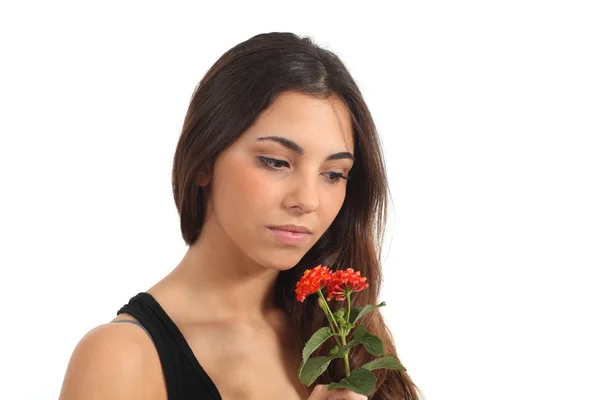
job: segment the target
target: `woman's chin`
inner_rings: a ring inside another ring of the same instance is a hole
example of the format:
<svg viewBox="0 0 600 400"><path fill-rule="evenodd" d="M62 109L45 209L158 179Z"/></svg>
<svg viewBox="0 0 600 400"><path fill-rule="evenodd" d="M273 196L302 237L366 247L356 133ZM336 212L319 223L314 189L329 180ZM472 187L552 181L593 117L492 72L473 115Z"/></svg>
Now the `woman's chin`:
<svg viewBox="0 0 600 400"><path fill-rule="evenodd" d="M289 270L295 267L302 258L294 258L287 260L269 260L261 264L266 268L280 271L284 271Z"/></svg>

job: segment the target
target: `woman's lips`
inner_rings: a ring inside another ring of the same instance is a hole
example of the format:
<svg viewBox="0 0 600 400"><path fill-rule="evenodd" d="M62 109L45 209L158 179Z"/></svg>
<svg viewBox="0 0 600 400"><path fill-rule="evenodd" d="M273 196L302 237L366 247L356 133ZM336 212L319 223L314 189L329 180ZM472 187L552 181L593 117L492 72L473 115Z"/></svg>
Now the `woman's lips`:
<svg viewBox="0 0 600 400"><path fill-rule="evenodd" d="M284 243L292 245L296 245L304 243L308 238L310 234L306 233L293 232L279 229L267 228L273 233L275 238Z"/></svg>

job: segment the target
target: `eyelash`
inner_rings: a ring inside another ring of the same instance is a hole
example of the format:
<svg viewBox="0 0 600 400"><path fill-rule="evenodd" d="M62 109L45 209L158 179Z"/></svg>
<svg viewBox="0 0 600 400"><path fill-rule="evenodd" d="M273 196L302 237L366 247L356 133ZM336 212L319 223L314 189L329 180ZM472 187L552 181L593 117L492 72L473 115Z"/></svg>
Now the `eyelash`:
<svg viewBox="0 0 600 400"><path fill-rule="evenodd" d="M257 157L263 166L265 168L269 170L275 171L279 171L281 169L269 165L269 162L280 163L284 165L290 165L285 161L271 158L263 157ZM331 172L330 174L336 179L328 178L327 182L332 185L335 185L339 183L342 178L347 180L350 178L347 176L342 176L344 174Z"/></svg>

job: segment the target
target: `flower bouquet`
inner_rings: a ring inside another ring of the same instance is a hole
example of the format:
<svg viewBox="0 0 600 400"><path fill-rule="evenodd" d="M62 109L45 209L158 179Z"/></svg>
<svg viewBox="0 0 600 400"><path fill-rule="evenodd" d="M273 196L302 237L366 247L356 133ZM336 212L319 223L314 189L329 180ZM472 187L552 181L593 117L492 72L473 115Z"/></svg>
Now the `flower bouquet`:
<svg viewBox="0 0 600 400"><path fill-rule="evenodd" d="M339 382L328 384L328 390L340 388L345 388L359 394L368 395L372 394L376 387L376 376L369 371L374 369L385 368L405 371L399 360L393 356L380 357L363 365L351 372L348 357L349 349L357 345L363 345L368 353L375 355L384 356L383 341L378 337L368 332L363 324L356 327L358 320L369 312L386 305L384 301L375 306L369 305L351 308L351 294L363 290L369 286L365 277L360 277L361 271L356 272L351 268L333 272L329 268L319 265L313 268L305 270L303 275L296 285L296 297L297 301L303 302L307 296L317 293L319 306L324 312L330 325L316 331L305 345L302 354L302 363L299 369L299 377L302 383L309 386L326 370L332 360L343 357L345 363L346 377ZM330 351L328 356L322 356L310 357L312 353L331 337L335 338L335 345ZM347 301L347 310L342 308L334 314L329 307L327 301L333 300L338 301ZM347 341L347 337L354 328L352 340ZM326 289L327 295L326 300L322 289Z"/></svg>

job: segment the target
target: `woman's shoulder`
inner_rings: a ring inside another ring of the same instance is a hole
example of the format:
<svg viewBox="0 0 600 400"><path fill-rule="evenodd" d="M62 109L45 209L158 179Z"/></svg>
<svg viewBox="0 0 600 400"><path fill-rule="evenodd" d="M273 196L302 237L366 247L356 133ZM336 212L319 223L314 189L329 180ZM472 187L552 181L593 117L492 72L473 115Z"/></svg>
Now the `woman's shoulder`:
<svg viewBox="0 0 600 400"><path fill-rule="evenodd" d="M95 327L86 333L77 344L71 356L65 376L59 400L65 400L85 398L138 399L166 399L166 390L162 381L162 371L160 361L154 345L151 340L141 327L128 323L113 323L123 319L136 320L131 315L121 314L112 321Z"/></svg>

